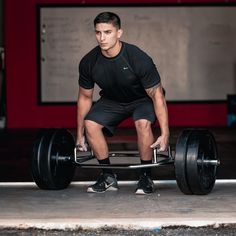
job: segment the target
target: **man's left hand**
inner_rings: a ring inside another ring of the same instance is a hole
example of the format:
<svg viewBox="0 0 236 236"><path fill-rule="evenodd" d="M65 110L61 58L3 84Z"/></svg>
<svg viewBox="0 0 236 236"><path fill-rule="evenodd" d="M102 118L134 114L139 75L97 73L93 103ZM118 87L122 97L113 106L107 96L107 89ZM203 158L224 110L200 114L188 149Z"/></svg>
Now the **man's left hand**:
<svg viewBox="0 0 236 236"><path fill-rule="evenodd" d="M156 142L153 143L150 147L154 149L155 148L157 148L157 151L161 152L162 151L166 151L168 147L169 141L169 136L162 135L158 137L156 141Z"/></svg>

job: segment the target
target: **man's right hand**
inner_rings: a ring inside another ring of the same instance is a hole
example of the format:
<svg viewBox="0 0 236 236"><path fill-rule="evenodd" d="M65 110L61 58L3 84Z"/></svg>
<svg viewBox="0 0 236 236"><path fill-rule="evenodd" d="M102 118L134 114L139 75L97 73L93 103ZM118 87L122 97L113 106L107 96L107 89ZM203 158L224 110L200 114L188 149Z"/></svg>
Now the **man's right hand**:
<svg viewBox="0 0 236 236"><path fill-rule="evenodd" d="M88 147L88 145L85 140L85 136L81 136L83 137L77 138L76 147L79 151L87 151Z"/></svg>

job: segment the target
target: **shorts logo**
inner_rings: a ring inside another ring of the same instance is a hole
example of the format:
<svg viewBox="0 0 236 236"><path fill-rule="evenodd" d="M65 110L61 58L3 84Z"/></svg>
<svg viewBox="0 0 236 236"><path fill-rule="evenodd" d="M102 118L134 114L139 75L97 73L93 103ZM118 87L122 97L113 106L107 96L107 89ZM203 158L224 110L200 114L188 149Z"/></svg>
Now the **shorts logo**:
<svg viewBox="0 0 236 236"><path fill-rule="evenodd" d="M123 67L123 70L128 70L130 68L126 67Z"/></svg>

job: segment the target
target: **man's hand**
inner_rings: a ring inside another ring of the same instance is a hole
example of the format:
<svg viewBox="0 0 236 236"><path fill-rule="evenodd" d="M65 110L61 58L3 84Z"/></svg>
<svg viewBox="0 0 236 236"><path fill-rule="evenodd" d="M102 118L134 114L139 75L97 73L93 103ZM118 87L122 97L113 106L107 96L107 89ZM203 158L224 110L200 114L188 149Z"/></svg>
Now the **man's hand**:
<svg viewBox="0 0 236 236"><path fill-rule="evenodd" d="M155 142L149 147L153 148L157 148L157 151L161 152L162 151L166 151L168 147L169 141L169 136L166 136L162 135L158 137L156 141L157 142Z"/></svg>
<svg viewBox="0 0 236 236"><path fill-rule="evenodd" d="M85 136L81 136L83 137L78 138L76 144L76 148L80 151L87 151L88 146L86 142L85 141Z"/></svg>

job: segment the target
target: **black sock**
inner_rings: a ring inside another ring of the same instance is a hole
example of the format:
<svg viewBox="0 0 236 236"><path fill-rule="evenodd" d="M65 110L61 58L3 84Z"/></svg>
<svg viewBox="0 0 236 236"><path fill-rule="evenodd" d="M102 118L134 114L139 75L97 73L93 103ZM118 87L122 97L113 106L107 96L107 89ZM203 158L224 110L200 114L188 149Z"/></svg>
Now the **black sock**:
<svg viewBox="0 0 236 236"><path fill-rule="evenodd" d="M141 174L144 175L151 177L151 168L149 167L145 168L141 168ZM152 164L152 160L141 160L141 164Z"/></svg>
<svg viewBox="0 0 236 236"><path fill-rule="evenodd" d="M109 165L110 164L110 160L109 157L107 158L102 160L98 160L99 164ZM103 174L113 174L113 173L112 169L102 168Z"/></svg>

